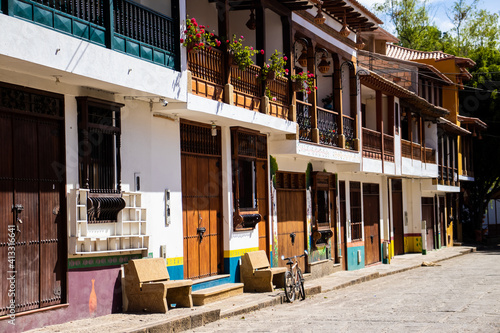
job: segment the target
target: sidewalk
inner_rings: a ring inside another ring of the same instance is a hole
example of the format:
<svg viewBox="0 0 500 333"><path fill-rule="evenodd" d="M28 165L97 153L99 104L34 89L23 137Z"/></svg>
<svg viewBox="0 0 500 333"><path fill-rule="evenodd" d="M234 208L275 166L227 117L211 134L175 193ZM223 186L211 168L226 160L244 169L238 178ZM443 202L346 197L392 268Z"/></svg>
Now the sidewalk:
<svg viewBox="0 0 500 333"><path fill-rule="evenodd" d="M202 306L190 309L182 308L169 310L167 314L113 314L102 317L80 320L33 330L28 332L72 332L84 333L121 332L133 333L138 332L177 332L200 326L227 317L234 316L287 302L286 301L283 291L279 290L271 293L247 293ZM437 262L449 259L475 251L475 247L461 246L432 251L425 255L414 253L398 256L392 259L389 265L379 264L355 271L342 271L314 280L306 281L305 286L307 296L347 287L367 281L421 267L422 262Z"/></svg>

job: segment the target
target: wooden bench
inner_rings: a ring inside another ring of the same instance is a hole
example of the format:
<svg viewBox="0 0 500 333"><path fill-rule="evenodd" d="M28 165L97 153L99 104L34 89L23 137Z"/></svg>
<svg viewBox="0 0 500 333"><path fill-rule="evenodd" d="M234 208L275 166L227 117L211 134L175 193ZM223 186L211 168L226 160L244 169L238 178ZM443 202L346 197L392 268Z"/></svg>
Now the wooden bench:
<svg viewBox="0 0 500 333"><path fill-rule="evenodd" d="M273 292L273 284L280 288L284 287L284 275L286 271L286 267L279 267L271 268L265 251L261 250L260 251L248 252L243 255L241 259L240 274L241 280L244 284L244 292Z"/></svg>
<svg viewBox="0 0 500 333"><path fill-rule="evenodd" d="M168 305L175 304L179 306L191 308L193 305L191 293L192 289L192 280L170 280L164 258L146 258L130 260L125 266L125 291L128 304L125 309L129 312L157 312L164 313L168 311Z"/></svg>

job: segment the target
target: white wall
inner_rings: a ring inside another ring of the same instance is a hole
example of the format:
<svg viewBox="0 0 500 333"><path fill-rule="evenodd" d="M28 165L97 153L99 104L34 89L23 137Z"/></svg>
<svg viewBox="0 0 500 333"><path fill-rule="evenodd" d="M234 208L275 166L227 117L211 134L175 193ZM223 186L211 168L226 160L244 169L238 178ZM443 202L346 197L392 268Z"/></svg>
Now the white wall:
<svg viewBox="0 0 500 333"><path fill-rule="evenodd" d="M172 17L171 5L171 1L169 0L157 1L159 0L139 0L135 2L137 2L160 13L165 15L169 17Z"/></svg>
<svg viewBox="0 0 500 333"><path fill-rule="evenodd" d="M281 20L280 16L269 9L265 9L265 17L266 43L265 52L266 50L265 58L268 60L275 50L282 53L283 51L283 32Z"/></svg>
<svg viewBox="0 0 500 333"><path fill-rule="evenodd" d="M204 0L202 1L199 0L195 1L191 0L187 2L187 16L190 18L195 18L198 23L205 26L209 26L208 31L213 31L217 35L219 34L218 29L218 15L215 2L214 3L210 3ZM185 23L185 21L181 15L181 23ZM149 0L152 1L158 1L156 0Z"/></svg>

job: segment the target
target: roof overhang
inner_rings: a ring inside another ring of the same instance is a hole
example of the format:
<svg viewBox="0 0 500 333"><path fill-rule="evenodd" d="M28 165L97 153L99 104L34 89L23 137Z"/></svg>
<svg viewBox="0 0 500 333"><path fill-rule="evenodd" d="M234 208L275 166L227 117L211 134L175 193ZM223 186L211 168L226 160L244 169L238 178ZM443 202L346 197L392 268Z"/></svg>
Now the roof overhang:
<svg viewBox="0 0 500 333"><path fill-rule="evenodd" d="M471 132L463 128L444 118L440 117L438 120L438 124L447 132L452 133L458 135L467 135L471 134Z"/></svg>
<svg viewBox="0 0 500 333"><path fill-rule="evenodd" d="M421 113L431 117L442 117L450 113L447 109L433 105L423 98L391 81L388 80L372 71L362 68L358 70L359 77L361 84L375 90L380 90L387 94L392 95L404 100L419 109Z"/></svg>

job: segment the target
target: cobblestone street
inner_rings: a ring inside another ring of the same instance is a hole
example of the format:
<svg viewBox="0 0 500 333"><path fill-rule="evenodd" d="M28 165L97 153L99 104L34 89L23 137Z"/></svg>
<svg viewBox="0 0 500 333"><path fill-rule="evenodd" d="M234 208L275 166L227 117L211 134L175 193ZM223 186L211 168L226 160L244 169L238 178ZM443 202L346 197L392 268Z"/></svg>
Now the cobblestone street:
<svg viewBox="0 0 500 333"><path fill-rule="evenodd" d="M285 304L215 322L191 331L198 332L364 332L500 332L500 251L482 251L439 263L437 266L425 267L378 279L358 285L309 297L304 301L296 301L292 304Z"/></svg>

